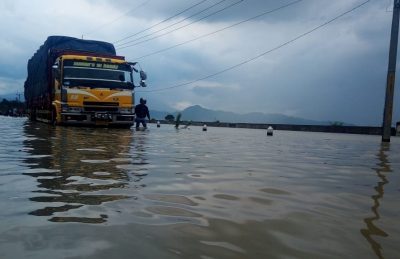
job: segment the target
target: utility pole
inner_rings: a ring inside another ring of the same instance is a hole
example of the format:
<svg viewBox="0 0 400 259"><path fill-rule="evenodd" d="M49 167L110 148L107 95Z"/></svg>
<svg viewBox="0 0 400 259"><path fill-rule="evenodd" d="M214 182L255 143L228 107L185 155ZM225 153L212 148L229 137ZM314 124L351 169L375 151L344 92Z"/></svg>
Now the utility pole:
<svg viewBox="0 0 400 259"><path fill-rule="evenodd" d="M398 36L399 30L399 18L400 4L400 0L394 0L393 13L392 21L391 34L389 54L389 60L387 78L386 90L384 112L383 118L382 133L382 142L390 142L392 120L394 91L395 79L396 66L397 54Z"/></svg>
<svg viewBox="0 0 400 259"><path fill-rule="evenodd" d="M17 94L17 99L19 103L20 101L20 99L21 93L17 92L16 96Z"/></svg>

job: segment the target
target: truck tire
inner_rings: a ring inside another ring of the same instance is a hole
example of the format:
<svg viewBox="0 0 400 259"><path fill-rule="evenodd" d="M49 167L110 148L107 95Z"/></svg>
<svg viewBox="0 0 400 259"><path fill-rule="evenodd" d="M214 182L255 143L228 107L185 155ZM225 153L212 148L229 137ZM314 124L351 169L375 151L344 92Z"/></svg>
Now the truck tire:
<svg viewBox="0 0 400 259"><path fill-rule="evenodd" d="M36 121L36 110L35 109L31 109L30 113L29 114L29 119L32 121Z"/></svg>

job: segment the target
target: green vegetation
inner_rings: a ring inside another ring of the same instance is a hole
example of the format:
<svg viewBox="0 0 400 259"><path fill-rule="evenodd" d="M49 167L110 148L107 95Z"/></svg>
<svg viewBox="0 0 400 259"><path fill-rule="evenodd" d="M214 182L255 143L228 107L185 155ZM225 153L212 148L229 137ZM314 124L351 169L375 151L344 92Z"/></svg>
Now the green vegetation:
<svg viewBox="0 0 400 259"><path fill-rule="evenodd" d="M344 126L344 122L338 121L332 121L334 122L330 122L330 126Z"/></svg>
<svg viewBox="0 0 400 259"><path fill-rule="evenodd" d="M165 115L165 120L170 121L174 121L175 117L173 115L169 114L166 116Z"/></svg>
<svg viewBox="0 0 400 259"><path fill-rule="evenodd" d="M0 115L15 116L22 116L24 113L25 115L25 103L17 101L17 100L10 101L5 99L3 99L0 103Z"/></svg>

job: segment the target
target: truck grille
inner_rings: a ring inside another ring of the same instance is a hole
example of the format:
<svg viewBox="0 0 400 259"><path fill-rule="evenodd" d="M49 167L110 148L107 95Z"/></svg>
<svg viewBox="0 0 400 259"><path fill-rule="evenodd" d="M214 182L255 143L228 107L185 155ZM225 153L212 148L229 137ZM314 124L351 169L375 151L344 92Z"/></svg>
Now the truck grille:
<svg viewBox="0 0 400 259"><path fill-rule="evenodd" d="M113 102L83 102L84 106L84 111L118 111L118 109L119 103Z"/></svg>
<svg viewBox="0 0 400 259"><path fill-rule="evenodd" d="M94 102L84 101L83 103L86 107L86 105L91 106L119 106L119 103L117 102Z"/></svg>

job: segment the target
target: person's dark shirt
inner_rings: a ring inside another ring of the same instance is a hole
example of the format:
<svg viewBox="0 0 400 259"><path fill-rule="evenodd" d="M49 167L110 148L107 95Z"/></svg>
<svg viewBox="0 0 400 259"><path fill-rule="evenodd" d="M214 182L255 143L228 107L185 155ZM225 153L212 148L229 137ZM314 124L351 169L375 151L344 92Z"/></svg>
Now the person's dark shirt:
<svg viewBox="0 0 400 259"><path fill-rule="evenodd" d="M135 113L137 117L141 118L145 118L147 116L150 120L150 116L148 108L145 104L140 104L136 106L135 107Z"/></svg>

